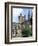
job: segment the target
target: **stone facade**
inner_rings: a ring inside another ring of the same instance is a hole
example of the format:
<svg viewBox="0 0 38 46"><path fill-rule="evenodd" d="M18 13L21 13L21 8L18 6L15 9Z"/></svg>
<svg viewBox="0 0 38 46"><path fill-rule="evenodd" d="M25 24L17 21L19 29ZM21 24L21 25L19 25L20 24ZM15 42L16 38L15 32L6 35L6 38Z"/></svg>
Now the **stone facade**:
<svg viewBox="0 0 38 46"><path fill-rule="evenodd" d="M19 22L17 28L18 28L17 31L17 36L22 36L22 29L25 28L24 22L25 20L25 16L21 16L23 15L21 13L20 16L17 18L19 18Z"/></svg>

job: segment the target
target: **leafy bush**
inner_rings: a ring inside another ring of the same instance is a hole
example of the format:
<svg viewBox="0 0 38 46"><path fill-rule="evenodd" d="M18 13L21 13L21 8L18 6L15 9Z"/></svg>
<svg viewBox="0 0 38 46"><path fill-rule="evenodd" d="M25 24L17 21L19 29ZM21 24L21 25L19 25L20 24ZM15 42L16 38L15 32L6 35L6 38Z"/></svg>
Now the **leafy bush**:
<svg viewBox="0 0 38 46"><path fill-rule="evenodd" d="M32 36L32 32L30 27L28 26L26 26L22 31L22 36L25 37Z"/></svg>

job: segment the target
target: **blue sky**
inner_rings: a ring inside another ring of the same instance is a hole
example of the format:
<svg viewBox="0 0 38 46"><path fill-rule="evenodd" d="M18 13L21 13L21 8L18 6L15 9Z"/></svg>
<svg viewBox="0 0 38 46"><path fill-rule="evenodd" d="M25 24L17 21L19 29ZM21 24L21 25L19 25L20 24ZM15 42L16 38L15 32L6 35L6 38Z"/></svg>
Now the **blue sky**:
<svg viewBox="0 0 38 46"><path fill-rule="evenodd" d="M18 19L18 15L19 17L21 12L23 17L25 14L26 16L26 20L28 20L28 11L30 11L30 17L32 14L32 9L22 8L14 8L12 9L13 13L12 14L13 18L13 22L14 22L18 23L19 22Z"/></svg>

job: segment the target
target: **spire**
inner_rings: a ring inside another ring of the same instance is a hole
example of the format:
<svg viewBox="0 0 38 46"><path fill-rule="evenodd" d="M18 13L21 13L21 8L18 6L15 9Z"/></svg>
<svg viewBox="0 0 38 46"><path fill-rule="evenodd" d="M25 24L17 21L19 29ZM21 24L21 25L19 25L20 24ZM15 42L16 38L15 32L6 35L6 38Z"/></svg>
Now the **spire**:
<svg viewBox="0 0 38 46"><path fill-rule="evenodd" d="M26 15L24 15L24 20L26 20Z"/></svg>
<svg viewBox="0 0 38 46"><path fill-rule="evenodd" d="M22 16L22 13L20 13L20 16Z"/></svg>
<svg viewBox="0 0 38 46"><path fill-rule="evenodd" d="M28 12L28 22L30 19L30 9Z"/></svg>

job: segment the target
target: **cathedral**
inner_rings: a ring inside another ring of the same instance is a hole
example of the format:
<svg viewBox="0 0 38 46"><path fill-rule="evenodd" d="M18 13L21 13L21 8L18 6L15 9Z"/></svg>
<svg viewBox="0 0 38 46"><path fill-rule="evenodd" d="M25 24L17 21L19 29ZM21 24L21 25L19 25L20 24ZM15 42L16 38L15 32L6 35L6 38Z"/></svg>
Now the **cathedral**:
<svg viewBox="0 0 38 46"><path fill-rule="evenodd" d="M12 32L12 38L13 36L16 37L22 37L22 29L25 28L25 25L29 25L30 21L29 23L30 19L30 13L29 15L30 11L29 10L28 15L28 20L26 20L26 15L22 16L21 12L19 17L18 15L18 18L19 22L14 24L15 25L11 25L13 26L12 29L13 29Z"/></svg>

